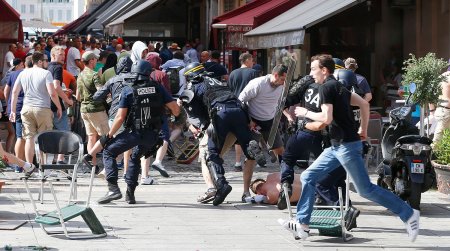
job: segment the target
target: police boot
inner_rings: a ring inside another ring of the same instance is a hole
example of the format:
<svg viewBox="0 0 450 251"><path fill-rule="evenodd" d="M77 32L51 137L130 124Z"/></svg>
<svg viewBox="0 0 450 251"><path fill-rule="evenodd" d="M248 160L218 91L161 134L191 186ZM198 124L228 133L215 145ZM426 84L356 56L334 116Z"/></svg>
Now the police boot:
<svg viewBox="0 0 450 251"><path fill-rule="evenodd" d="M104 197L99 199L97 202L100 204L106 204L114 200L117 200L122 198L122 195L119 187L118 184L109 183L108 181L108 192Z"/></svg>
<svg viewBox="0 0 450 251"><path fill-rule="evenodd" d="M127 188L126 195L125 199L128 204L136 204L135 195L134 196L135 188L137 187L132 187L128 185Z"/></svg>
<svg viewBox="0 0 450 251"><path fill-rule="evenodd" d="M289 199L292 195L292 187L290 183L286 181L282 183L281 190L279 194L278 202L277 203L277 207L279 210L283 210L287 208L287 204L286 195L284 191L284 187L286 187L287 188Z"/></svg>
<svg viewBox="0 0 450 251"><path fill-rule="evenodd" d="M215 197L213 201L213 205L216 206L220 205L224 201L227 196L232 190L232 188L225 179L224 177L221 177L217 182L218 185L217 190Z"/></svg>

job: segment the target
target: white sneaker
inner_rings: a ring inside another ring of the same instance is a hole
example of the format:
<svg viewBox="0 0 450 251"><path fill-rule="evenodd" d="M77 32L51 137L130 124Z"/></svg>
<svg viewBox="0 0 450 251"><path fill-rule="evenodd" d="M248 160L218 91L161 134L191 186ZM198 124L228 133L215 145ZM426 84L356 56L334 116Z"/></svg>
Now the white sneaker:
<svg viewBox="0 0 450 251"><path fill-rule="evenodd" d="M419 225L420 215L420 211L415 209L413 209L413 213L412 215L405 224L408 235L409 239L410 237L411 242L414 242L416 239L419 233L420 226Z"/></svg>
<svg viewBox="0 0 450 251"><path fill-rule="evenodd" d="M144 178L141 178L141 180L140 184L143 185L153 185L155 181L154 180L154 179L148 176Z"/></svg>
<svg viewBox="0 0 450 251"><path fill-rule="evenodd" d="M301 228L300 223L293 219L289 220L284 220L280 218L279 220L278 218L278 223L280 224L286 229L292 233L293 233L295 239L299 239L306 240L309 236L309 230L305 230Z"/></svg>

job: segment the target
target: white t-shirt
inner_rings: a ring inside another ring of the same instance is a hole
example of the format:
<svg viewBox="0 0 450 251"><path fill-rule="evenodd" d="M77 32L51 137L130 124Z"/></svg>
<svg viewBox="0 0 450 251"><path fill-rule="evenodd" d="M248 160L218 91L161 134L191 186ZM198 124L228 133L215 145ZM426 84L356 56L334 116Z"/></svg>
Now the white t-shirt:
<svg viewBox="0 0 450 251"><path fill-rule="evenodd" d="M95 50L93 50L89 47L85 49L85 51L94 51L92 52L98 56L100 55L100 50L96 48L93 49Z"/></svg>
<svg viewBox="0 0 450 251"><path fill-rule="evenodd" d="M79 75L80 71L80 70L76 64L75 65L75 60L80 60L81 58L80 52L77 48L73 47L71 47L68 52L67 57L66 68L72 75L77 76Z"/></svg>
<svg viewBox="0 0 450 251"><path fill-rule="evenodd" d="M13 53L10 51L8 51L5 56L3 64L3 73L2 71L3 77L7 75L6 74L12 65L12 62L14 58L15 58ZM10 64L10 66L7 65Z"/></svg>
<svg viewBox="0 0 450 251"><path fill-rule="evenodd" d="M19 75L16 80L15 85L21 85L24 93L24 106L46 108L50 108L51 99L47 89L47 85L53 85L53 77L49 71L38 67L34 67L27 69L23 70Z"/></svg>
<svg viewBox="0 0 450 251"><path fill-rule="evenodd" d="M270 85L270 78L271 74L256 78L250 81L245 87L242 91L239 96L239 100L245 103L248 103L248 112L251 117L261 121L267 121L273 119L275 115L278 104L278 101L282 93L284 86L285 85L274 88Z"/></svg>

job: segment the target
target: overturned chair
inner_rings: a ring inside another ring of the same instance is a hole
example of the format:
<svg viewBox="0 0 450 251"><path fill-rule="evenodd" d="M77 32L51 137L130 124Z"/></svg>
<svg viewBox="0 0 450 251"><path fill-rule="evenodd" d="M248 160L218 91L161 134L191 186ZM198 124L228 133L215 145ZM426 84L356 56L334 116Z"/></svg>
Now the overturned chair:
<svg viewBox="0 0 450 251"><path fill-rule="evenodd" d="M63 131L54 130L43 132L35 136L35 148L36 158L39 165L40 178L24 178L23 181L36 215L35 221L48 235L59 234L63 234L70 239L81 239L105 237L107 233L93 211L89 206L95 172L94 166L90 176L88 194L85 201L76 201L77 171L82 162L84 147L80 136L70 131ZM40 198L43 203L43 184L48 183L56 209L50 212L44 213L39 212L35 201L29 187L28 182L34 180L39 181L41 186L40 189ZM67 203L62 204L58 201L54 187L54 181L65 182L70 182L69 194ZM92 233L80 232L69 232L66 225L68 221L79 216L81 216L86 224L90 229ZM68 164L46 164L44 156L50 154L60 154L69 155L69 159ZM72 173L71 179L60 179L44 176L44 171L48 169L59 170L66 170ZM61 225L63 231L47 231L45 226L54 226ZM76 160L71 156L78 152Z"/></svg>

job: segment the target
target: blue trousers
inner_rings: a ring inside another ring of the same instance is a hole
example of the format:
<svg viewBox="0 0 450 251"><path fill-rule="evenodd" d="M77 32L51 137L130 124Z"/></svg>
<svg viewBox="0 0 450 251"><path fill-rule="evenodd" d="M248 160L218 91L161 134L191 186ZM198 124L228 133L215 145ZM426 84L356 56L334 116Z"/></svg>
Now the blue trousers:
<svg viewBox="0 0 450 251"><path fill-rule="evenodd" d="M217 174L222 175L225 173L223 166L223 161L219 155L222 149L226 137L229 132L233 133L236 137L238 142L242 147L244 153L249 159L247 148L252 138L248 123L248 117L241 108L236 104L220 104L215 107L219 107L219 109L213 119L214 119L213 124L215 132L217 136L217 140L215 140L213 136L208 138L208 147L209 155L208 160L213 162L215 165Z"/></svg>
<svg viewBox="0 0 450 251"><path fill-rule="evenodd" d="M158 136L158 132L153 130L147 129L149 130L137 131L133 131L125 130L110 141L103 150L103 160L106 171L106 180L110 183L117 184L118 178L118 171L116 159L118 155L132 148L133 148L128 169L125 178L126 183L131 187L136 187L138 184L138 179L141 169L140 158L151 151L157 141Z"/></svg>
<svg viewBox="0 0 450 251"><path fill-rule="evenodd" d="M326 148L308 169L305 170L301 175L302 191L300 199L297 205L297 219L302 224L309 224L314 203L315 186L318 179L325 174L330 172L342 165L349 174L356 187L357 192L363 197L379 204L383 206L399 216L405 223L411 216L413 212L412 208L395 194L372 183L371 182L362 157L362 145L361 141L355 141L353 142L346 142L339 145L333 146Z"/></svg>
<svg viewBox="0 0 450 251"><path fill-rule="evenodd" d="M292 184L294 180L294 168L297 160L309 160L309 156L311 151L315 156L315 157L319 156L322 151L322 135L318 133L307 132L299 130L293 135L289 138L286 144L286 148L284 152L282 157L281 168L281 183L286 181Z"/></svg>

